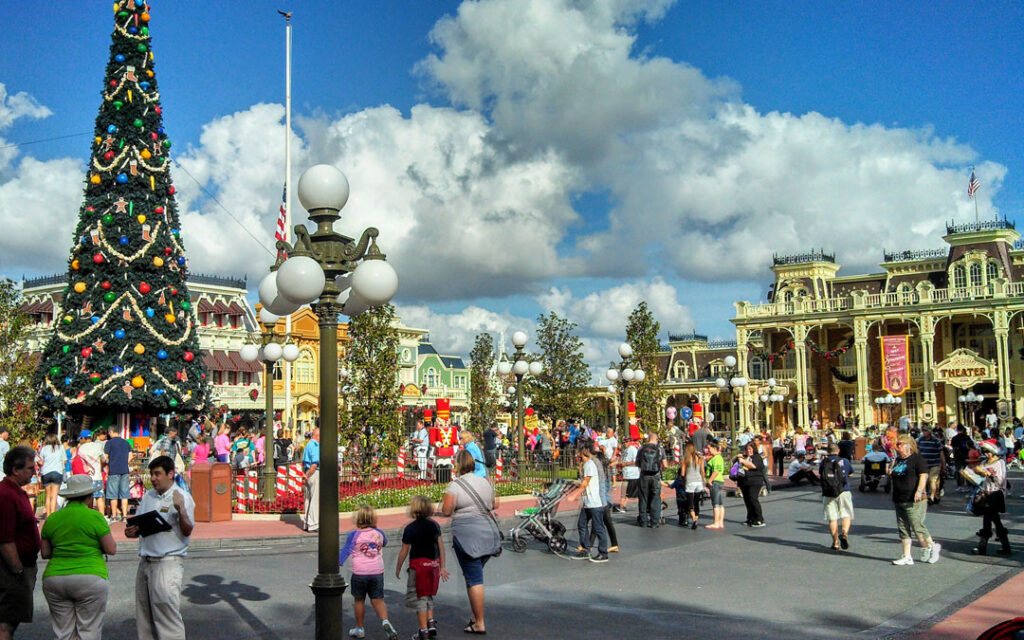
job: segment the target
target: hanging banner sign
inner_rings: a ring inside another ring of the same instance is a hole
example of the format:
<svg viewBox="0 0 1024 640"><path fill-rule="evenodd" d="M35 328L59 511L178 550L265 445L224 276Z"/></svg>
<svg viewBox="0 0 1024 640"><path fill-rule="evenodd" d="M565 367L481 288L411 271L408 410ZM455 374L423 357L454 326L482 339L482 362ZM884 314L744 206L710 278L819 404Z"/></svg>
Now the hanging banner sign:
<svg viewBox="0 0 1024 640"><path fill-rule="evenodd" d="M883 388L894 396L900 396L905 393L910 383L910 375L908 358L909 342L909 335L902 335L898 336L881 336L882 372L882 378Z"/></svg>

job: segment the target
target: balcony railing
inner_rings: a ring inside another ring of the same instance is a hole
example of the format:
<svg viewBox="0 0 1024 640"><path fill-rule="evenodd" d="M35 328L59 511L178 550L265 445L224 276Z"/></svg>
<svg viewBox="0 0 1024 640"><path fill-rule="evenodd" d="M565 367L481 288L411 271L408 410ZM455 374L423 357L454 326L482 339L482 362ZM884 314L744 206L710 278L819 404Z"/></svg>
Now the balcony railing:
<svg viewBox="0 0 1024 640"><path fill-rule="evenodd" d="M669 334L669 338L670 342L708 342L708 336L700 334L693 333L685 334Z"/></svg>
<svg viewBox="0 0 1024 640"><path fill-rule="evenodd" d="M789 301L758 304L739 302L737 306L737 318L761 318L781 316L828 313L852 310L907 307L930 304L954 304L977 300L997 300L1011 298L1024 298L1024 282L1006 283L998 280L987 285L938 289L927 288L911 291L870 294L859 291L847 296L818 299L807 297Z"/></svg>
<svg viewBox="0 0 1024 640"><path fill-rule="evenodd" d="M1009 229L1015 229L1015 224L1005 218L985 221L962 223L963 224L946 223L947 234Z"/></svg>
<svg viewBox="0 0 1024 640"><path fill-rule="evenodd" d="M949 248L943 249L909 250L891 252L883 251L884 262L903 262L929 259L946 258L949 253Z"/></svg>
<svg viewBox="0 0 1024 640"><path fill-rule="evenodd" d="M821 250L812 250L810 253L786 255L773 254L773 265L791 265L808 263L813 262L835 262L835 254L826 254L822 248Z"/></svg>

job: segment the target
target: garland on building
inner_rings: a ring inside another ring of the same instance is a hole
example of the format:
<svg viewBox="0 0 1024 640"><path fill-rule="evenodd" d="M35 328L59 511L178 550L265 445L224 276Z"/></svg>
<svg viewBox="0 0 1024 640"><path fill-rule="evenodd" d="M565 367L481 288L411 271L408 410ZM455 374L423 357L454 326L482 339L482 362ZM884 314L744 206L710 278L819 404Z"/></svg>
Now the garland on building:
<svg viewBox="0 0 1024 640"><path fill-rule="evenodd" d="M854 338L851 337L841 346L829 351L824 350L820 347L811 339L805 339L804 344L814 353L823 357L828 360L836 359L846 353L854 345ZM772 363L785 357L790 350L794 347L794 341L790 340L772 354L766 350L760 349L751 344L747 345L748 351L754 355L762 358Z"/></svg>
<svg viewBox="0 0 1024 640"><path fill-rule="evenodd" d="M839 381L848 384L856 382L858 377L856 373L852 375L846 375L842 374L840 370L835 366L831 366L830 370L834 378Z"/></svg>
<svg viewBox="0 0 1024 640"><path fill-rule="evenodd" d="M828 360L832 360L841 356L847 352L854 345L854 338L850 337L844 344L830 351L824 350L815 343L809 338L805 340L806 346L810 348L811 351L823 357Z"/></svg>

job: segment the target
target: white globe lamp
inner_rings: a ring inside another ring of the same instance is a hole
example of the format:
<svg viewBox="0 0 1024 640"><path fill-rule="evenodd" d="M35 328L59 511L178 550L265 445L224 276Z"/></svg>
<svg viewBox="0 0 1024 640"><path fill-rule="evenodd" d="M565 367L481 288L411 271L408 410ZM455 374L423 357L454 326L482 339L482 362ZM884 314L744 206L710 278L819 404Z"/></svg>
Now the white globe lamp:
<svg viewBox="0 0 1024 640"><path fill-rule="evenodd" d="M529 364L524 360L519 360L514 363L513 368L513 373L518 376L524 375L528 372L529 368Z"/></svg>
<svg viewBox="0 0 1024 640"><path fill-rule="evenodd" d="M616 369L611 369L611 368L606 371L606 378L611 382L616 382L619 378L619 371Z"/></svg>
<svg viewBox="0 0 1024 640"><path fill-rule="evenodd" d="M287 259L279 268L277 274L277 285L279 294L292 303L298 305L308 304L319 298L323 291L326 280L324 272L318 262L309 256L295 256Z"/></svg>
<svg viewBox="0 0 1024 640"><path fill-rule="evenodd" d="M239 354L242 360L246 362L255 362L259 357L259 347L254 344L246 344L241 347Z"/></svg>
<svg viewBox="0 0 1024 640"><path fill-rule="evenodd" d="M293 343L288 343L282 347L282 358L288 362L293 362L297 360L300 354L299 347Z"/></svg>
<svg viewBox="0 0 1024 640"><path fill-rule="evenodd" d="M543 372L544 368L543 363L539 361L534 361L529 363L528 369L531 376L539 376Z"/></svg>
<svg viewBox="0 0 1024 640"><path fill-rule="evenodd" d="M362 262L358 265L353 273L352 282L352 289L358 296L374 306L385 304L391 300L398 290L398 277L396 272L390 264L383 260L369 259Z"/></svg>
<svg viewBox="0 0 1024 640"><path fill-rule="evenodd" d="M259 313L259 317L261 324L268 325L276 325L279 320L280 320L280 316L272 313L266 308L262 308Z"/></svg>
<svg viewBox="0 0 1024 640"><path fill-rule="evenodd" d="M733 367L736 365L737 361L735 357L731 355L729 355L724 358L724 362L727 367Z"/></svg>
<svg viewBox="0 0 1024 640"><path fill-rule="evenodd" d="M641 369L637 369L634 373L634 377L636 382L643 382L646 376L645 372Z"/></svg>
<svg viewBox="0 0 1024 640"><path fill-rule="evenodd" d="M500 375L509 375L512 370L512 363L504 360L499 362L497 366L497 370Z"/></svg>
<svg viewBox="0 0 1024 640"><path fill-rule="evenodd" d="M515 347L520 348L524 347L527 341L527 334L522 331L515 331L512 336L512 342Z"/></svg>
<svg viewBox="0 0 1024 640"><path fill-rule="evenodd" d="M325 164L320 164L311 167L303 172L299 180L297 191L301 205L308 211L313 211L321 209L332 209L337 211L344 207L349 197L349 184L344 174L334 166Z"/></svg>
<svg viewBox="0 0 1024 640"><path fill-rule="evenodd" d="M627 367L622 370L621 375L623 380L627 382L634 381L635 373L633 369Z"/></svg>
<svg viewBox="0 0 1024 640"><path fill-rule="evenodd" d="M269 343L263 347L263 356L264 360L273 362L281 358L282 354L282 348L280 344L276 343Z"/></svg>
<svg viewBox="0 0 1024 640"><path fill-rule="evenodd" d="M633 354L633 350L630 344L623 342L618 347L618 353L623 359L628 358Z"/></svg>

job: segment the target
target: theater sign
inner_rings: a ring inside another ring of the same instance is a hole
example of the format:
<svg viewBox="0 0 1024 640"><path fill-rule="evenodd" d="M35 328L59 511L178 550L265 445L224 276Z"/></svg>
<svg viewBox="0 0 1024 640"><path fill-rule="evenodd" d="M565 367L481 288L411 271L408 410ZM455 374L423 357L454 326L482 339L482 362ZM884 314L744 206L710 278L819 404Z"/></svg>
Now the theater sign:
<svg viewBox="0 0 1024 640"><path fill-rule="evenodd" d="M981 357L975 352L968 349L962 348L951 352L949 356L935 365L934 372L935 381L949 384L960 389L968 389L980 382L994 381L996 377L996 369L994 363Z"/></svg>

